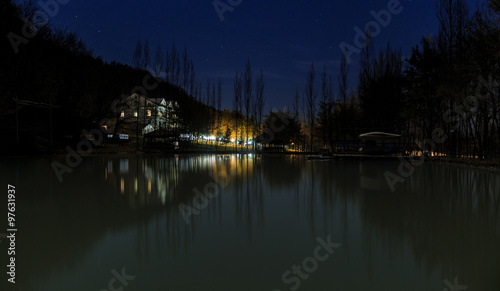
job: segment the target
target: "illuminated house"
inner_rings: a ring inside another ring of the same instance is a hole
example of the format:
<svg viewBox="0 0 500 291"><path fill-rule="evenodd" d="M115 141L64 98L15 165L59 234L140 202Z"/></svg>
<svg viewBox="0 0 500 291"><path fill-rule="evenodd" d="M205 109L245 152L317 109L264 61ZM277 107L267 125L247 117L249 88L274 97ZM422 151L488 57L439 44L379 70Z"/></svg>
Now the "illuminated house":
<svg viewBox="0 0 500 291"><path fill-rule="evenodd" d="M148 98L137 94L133 94L127 98L118 106L121 110L118 120L113 120L113 127L118 125L118 132L132 133L133 135L137 130L143 135L151 133L160 130L172 131L179 128L179 123L180 121L177 115L178 107L177 101L167 101L163 98ZM110 129L108 125L108 132L113 131L114 128Z"/></svg>

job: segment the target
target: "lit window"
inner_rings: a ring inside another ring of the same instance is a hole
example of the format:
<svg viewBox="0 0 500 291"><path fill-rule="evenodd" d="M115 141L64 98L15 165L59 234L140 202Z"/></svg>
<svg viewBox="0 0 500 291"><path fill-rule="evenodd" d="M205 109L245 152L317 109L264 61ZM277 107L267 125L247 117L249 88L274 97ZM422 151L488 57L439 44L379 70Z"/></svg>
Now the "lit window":
<svg viewBox="0 0 500 291"><path fill-rule="evenodd" d="M120 115L120 117L125 117L125 114L123 110Z"/></svg>
<svg viewBox="0 0 500 291"><path fill-rule="evenodd" d="M161 117L162 117L162 115L161 111L158 111L158 116Z"/></svg>
<svg viewBox="0 0 500 291"><path fill-rule="evenodd" d="M148 110L147 112L147 116L150 117L151 115L151 110Z"/></svg>
<svg viewBox="0 0 500 291"><path fill-rule="evenodd" d="M137 117L138 115L137 111L134 111L134 117Z"/></svg>

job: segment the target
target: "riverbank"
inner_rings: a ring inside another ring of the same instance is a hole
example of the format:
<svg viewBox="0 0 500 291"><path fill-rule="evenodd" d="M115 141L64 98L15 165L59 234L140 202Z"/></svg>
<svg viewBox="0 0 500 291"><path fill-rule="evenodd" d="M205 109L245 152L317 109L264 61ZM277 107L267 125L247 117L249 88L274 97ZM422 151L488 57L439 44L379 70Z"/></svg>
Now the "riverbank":
<svg viewBox="0 0 500 291"><path fill-rule="evenodd" d="M215 155L248 154L281 155L306 155L317 154L316 152L294 151L284 151L277 149L267 149L263 151L256 151L251 148L220 145L219 146L208 144L193 144L187 149L164 150L160 149L143 149L137 150L136 143L130 143L126 144L106 144L103 146L93 148L88 155L84 154L83 156L118 155L128 156L139 155L168 156L176 154L183 155ZM424 162L445 164L464 167L484 169L496 171L500 171L500 159L494 160L483 160L464 158L436 157L426 157ZM60 149L49 152L26 152L18 151L14 152L9 155L5 153L0 158L30 157L51 156L64 156L69 153L65 150ZM339 156L338 159L349 159L345 156Z"/></svg>

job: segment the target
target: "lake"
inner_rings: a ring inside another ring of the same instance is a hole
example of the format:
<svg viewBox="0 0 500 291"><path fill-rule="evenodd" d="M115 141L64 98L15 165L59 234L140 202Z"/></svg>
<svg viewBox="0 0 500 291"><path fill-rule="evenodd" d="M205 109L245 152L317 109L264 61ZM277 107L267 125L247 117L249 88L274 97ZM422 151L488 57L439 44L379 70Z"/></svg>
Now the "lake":
<svg viewBox="0 0 500 291"><path fill-rule="evenodd" d="M348 160L308 161L305 156L285 155L248 155L97 156L87 157L60 181L51 166L54 161L64 163L64 158L0 158L0 180L5 191L2 205L7 205L7 184L15 186L16 219L15 250L16 285L7 282L6 267L1 274L1 290L333 290L500 290L500 175L493 171L432 163L417 166L412 174L390 187L386 173L398 173L399 161L366 161ZM0 260L4 266L10 262L7 253L9 241L5 236L0 238ZM7 209L3 206L0 213L4 219L0 233L7 233Z"/></svg>

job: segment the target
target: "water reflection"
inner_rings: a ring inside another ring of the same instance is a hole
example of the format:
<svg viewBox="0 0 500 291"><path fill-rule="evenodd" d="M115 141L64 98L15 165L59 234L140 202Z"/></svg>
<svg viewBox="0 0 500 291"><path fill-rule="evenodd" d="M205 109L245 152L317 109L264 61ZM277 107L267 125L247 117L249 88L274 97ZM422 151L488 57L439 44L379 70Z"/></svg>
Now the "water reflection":
<svg viewBox="0 0 500 291"><path fill-rule="evenodd" d="M126 290L134 290L171 288L175 290L216 290L227 289L250 290L271 290L276 286L288 287L281 282L282 272L307 255L318 236L330 235L343 246L308 282L303 282L304 290L365 290L400 290L411 281L415 290L443 290L442 280L457 278L472 290L499 290L498 274L500 270L500 176L494 172L433 164L424 164L394 192L390 191L383 175L385 171L397 172L398 162L362 161L309 162L302 156L209 155L187 156L178 155L166 157L142 156L89 158L60 184L51 172L49 159L10 159L1 161L2 182L16 183L23 194L19 199L19 219L24 228L19 240L19 277L30 278L19 282L20 289L58 290L75 286L76 281L82 289L103 289L109 279L109 270L125 265L137 278ZM197 189L201 191L223 173L232 173L218 195L187 224L179 210L181 204L192 205ZM206 271L216 264L218 271ZM162 280L166 273L169 281Z"/></svg>

